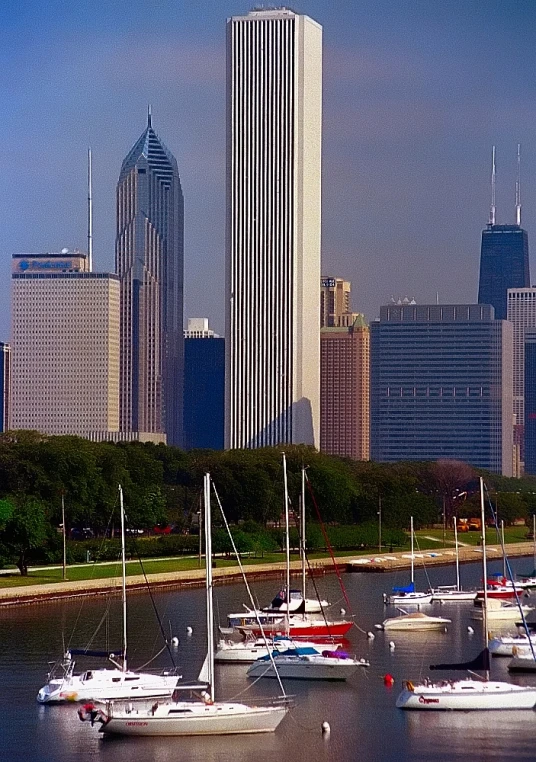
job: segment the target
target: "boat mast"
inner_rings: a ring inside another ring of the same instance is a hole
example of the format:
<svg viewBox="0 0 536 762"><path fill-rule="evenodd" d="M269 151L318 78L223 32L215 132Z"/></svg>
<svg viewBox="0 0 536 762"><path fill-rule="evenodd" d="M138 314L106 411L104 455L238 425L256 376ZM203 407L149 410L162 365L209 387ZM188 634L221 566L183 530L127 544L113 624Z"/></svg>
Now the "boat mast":
<svg viewBox="0 0 536 762"><path fill-rule="evenodd" d="M483 610L483 632L484 648L487 649L488 645L488 607L487 576L486 542L485 529L484 489L483 477L480 477L480 493L481 513L482 535L482 551L483 567L484 587ZM486 670L485 675L485 680L488 681L490 675L489 670Z"/></svg>
<svg viewBox="0 0 536 762"><path fill-rule="evenodd" d="M123 622L123 650L122 671L127 672L127 612L126 589L126 564L125 541L125 522L122 485L121 487L120 483L118 487L119 491L121 527L121 548L122 570L122 600Z"/></svg>
<svg viewBox="0 0 536 762"><path fill-rule="evenodd" d="M536 513L532 513L532 560L534 564L533 569L536 569Z"/></svg>
<svg viewBox="0 0 536 762"><path fill-rule="evenodd" d="M302 573L302 595L304 602L306 597L306 547L305 524L305 466L302 466L301 504L301 510L300 517L301 521L300 534L301 569Z"/></svg>
<svg viewBox="0 0 536 762"><path fill-rule="evenodd" d="M205 534L205 554L206 576L206 604L207 626L207 657L209 688L211 701L214 702L214 631L213 608L212 552L211 523L210 491L211 485L210 474L206 473L204 477L204 500L205 514L204 518Z"/></svg>
<svg viewBox="0 0 536 762"><path fill-rule="evenodd" d="M411 583L414 584L414 536L413 519L412 515L410 518L410 539L411 545L410 543L411 552L410 550L411 560Z"/></svg>
<svg viewBox="0 0 536 762"><path fill-rule="evenodd" d="M285 615L286 632L287 638L290 633L290 621L289 617L290 601L290 551L289 528L289 521L288 488L287 476L286 459L285 453L282 454L283 464L284 494L285 522L286 565L286 617Z"/></svg>
<svg viewBox="0 0 536 762"><path fill-rule="evenodd" d="M455 540L456 562L456 589L459 593L460 589L460 579L459 556L458 538L457 523L457 515L454 518L454 532Z"/></svg>

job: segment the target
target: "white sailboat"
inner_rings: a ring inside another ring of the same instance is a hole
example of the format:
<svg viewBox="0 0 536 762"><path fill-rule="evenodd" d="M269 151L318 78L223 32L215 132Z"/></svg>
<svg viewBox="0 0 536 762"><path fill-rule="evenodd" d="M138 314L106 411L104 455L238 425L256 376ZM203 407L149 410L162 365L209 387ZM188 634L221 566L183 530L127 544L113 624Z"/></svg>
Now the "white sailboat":
<svg viewBox="0 0 536 762"><path fill-rule="evenodd" d="M65 654L59 666L59 674L53 670L49 673L47 683L38 691L37 702L44 704L51 704L100 700L140 698L147 697L170 696L175 688L180 677L172 671L156 674L129 670L127 666L127 607L126 584L125 543L125 521L122 488L119 484L119 493L121 524L122 595L123 632L123 647L114 653L81 649L72 649ZM79 674L74 674L75 662L72 657L77 655L103 657L107 657L115 667L111 669L89 669ZM121 657L121 663L115 660Z"/></svg>
<svg viewBox="0 0 536 762"><path fill-rule="evenodd" d="M490 710L513 709L533 709L536 704L536 688L520 686L501 681L490 681L489 677L490 659L487 644L487 595L484 601L484 618L483 627L484 649L472 662L434 665L431 669L454 670L482 670L485 674L484 680L478 680L472 677L460 680L435 681L428 679L415 684L407 680L404 689L397 699L396 707L407 710ZM482 546L483 568L483 577L487 579L484 509L484 497L483 480L481 476L480 481L481 513L483 533Z"/></svg>
<svg viewBox="0 0 536 762"><path fill-rule="evenodd" d="M432 599L432 592L427 593L415 591L414 572L414 533L413 516L410 517L410 543L411 575L410 584L404 587L395 587L391 594L383 594L384 603L391 605L422 605L431 603Z"/></svg>
<svg viewBox="0 0 536 762"><path fill-rule="evenodd" d="M285 696L280 703L252 706L237 702L227 702L215 701L214 688L214 639L212 561L211 544L210 475L206 474L204 480L205 517L207 625L207 655L199 676L199 684L192 686L179 686L171 700L138 703L108 702L104 711L98 711L92 715L82 714L80 719L90 719L101 723L100 732L110 735L147 736L168 736L246 734L275 731L289 709ZM191 690L196 698L186 700L178 700L181 690Z"/></svg>
<svg viewBox="0 0 536 762"><path fill-rule="evenodd" d="M454 602L460 602L473 601L476 597L476 591L466 591L462 590L460 583L459 550L457 523L455 518L454 525L455 544L456 564L456 582L455 586L442 586L432 589L432 602L438 601L443 603Z"/></svg>
<svg viewBox="0 0 536 762"><path fill-rule="evenodd" d="M276 650L256 660L247 671L248 677L275 677L311 680L345 680L353 674L359 667L370 666L367 661L350 657L345 653L339 650L320 649L311 644L299 644L291 641L285 650ZM285 514L286 576L286 591L290 591L290 557L289 504L286 461L286 457L283 452L283 467ZM302 585L305 590L305 566L304 549L302 546ZM290 630L289 611L286 607L285 615L287 636L290 640ZM304 475L302 470L302 480Z"/></svg>

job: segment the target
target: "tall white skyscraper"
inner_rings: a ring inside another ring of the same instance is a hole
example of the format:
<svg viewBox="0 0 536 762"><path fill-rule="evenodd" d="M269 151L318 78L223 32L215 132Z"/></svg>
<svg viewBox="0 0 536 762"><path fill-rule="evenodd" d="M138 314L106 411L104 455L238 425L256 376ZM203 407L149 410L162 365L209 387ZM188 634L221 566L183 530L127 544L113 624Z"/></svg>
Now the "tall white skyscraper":
<svg viewBox="0 0 536 762"><path fill-rule="evenodd" d="M524 425L524 340L525 328L531 328L536 327L536 288L527 287L523 288L508 289L507 296L507 318L513 325L513 344L514 348L513 371L513 391L515 423L519 425Z"/></svg>
<svg viewBox="0 0 536 762"><path fill-rule="evenodd" d="M322 85L322 27L309 17L284 9L258 10L227 20L227 229L226 254L227 363L226 384L226 446L232 448L269 446L284 443L318 444L320 369L318 320L320 295Z"/></svg>

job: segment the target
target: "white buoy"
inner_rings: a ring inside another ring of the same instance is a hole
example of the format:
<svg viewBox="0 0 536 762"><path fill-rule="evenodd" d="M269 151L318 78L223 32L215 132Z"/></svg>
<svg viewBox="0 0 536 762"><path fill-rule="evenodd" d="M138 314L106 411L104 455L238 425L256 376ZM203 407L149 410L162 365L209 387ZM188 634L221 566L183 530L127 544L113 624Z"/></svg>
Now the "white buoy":
<svg viewBox="0 0 536 762"><path fill-rule="evenodd" d="M329 734L330 730L330 726L328 722L326 721L325 720L322 724L322 733L325 734Z"/></svg>
<svg viewBox="0 0 536 762"><path fill-rule="evenodd" d="M470 626L468 626L467 629L468 634L470 635L474 634L474 629Z"/></svg>
<svg viewBox="0 0 536 762"><path fill-rule="evenodd" d="M340 613L343 617L346 613L346 610L343 608L340 609Z"/></svg>
<svg viewBox="0 0 536 762"><path fill-rule="evenodd" d="M177 637L173 637L171 640L172 645L174 646L178 646L179 644L179 638Z"/></svg>
<svg viewBox="0 0 536 762"><path fill-rule="evenodd" d="M368 632L367 633L367 638L370 640L374 640L375 638L375 634L370 631Z"/></svg>
<svg viewBox="0 0 536 762"><path fill-rule="evenodd" d="M191 626L188 626L186 629L187 634L190 635L193 633L193 630Z"/></svg>
<svg viewBox="0 0 536 762"><path fill-rule="evenodd" d="M389 647L391 651L395 650L395 643L392 641L389 642Z"/></svg>

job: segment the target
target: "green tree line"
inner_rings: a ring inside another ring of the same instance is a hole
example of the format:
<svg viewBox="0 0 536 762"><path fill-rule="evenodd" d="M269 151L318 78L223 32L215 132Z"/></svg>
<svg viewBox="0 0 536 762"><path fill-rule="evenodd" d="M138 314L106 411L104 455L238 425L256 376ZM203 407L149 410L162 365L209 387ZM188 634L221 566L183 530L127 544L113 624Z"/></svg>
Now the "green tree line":
<svg viewBox="0 0 536 762"><path fill-rule="evenodd" d="M65 503L67 529L89 527L98 535L112 535L118 524L118 484L122 485L129 526L146 529L171 524L179 531L195 527L201 504L203 474L210 471L229 523L245 525L249 523L261 529L249 533L257 550L269 549L261 530L280 523L284 508L281 448L221 451L195 450L187 452L169 446L146 443L94 443L76 436L50 437L29 430L0 434L0 561L16 562L24 574L30 561L47 553L56 557L60 536L62 495ZM299 504L302 467L306 467L307 479L305 510L310 533L318 531L318 518L329 525L359 525L366 538L375 534L380 512L385 531L407 529L411 514L417 527L436 523L455 514L478 515L478 499L473 495L477 471L458 461L382 464L331 457L306 446L286 446L290 502L296 510ZM486 484L502 518L507 522L536 511L536 479L515 480L485 473Z"/></svg>

